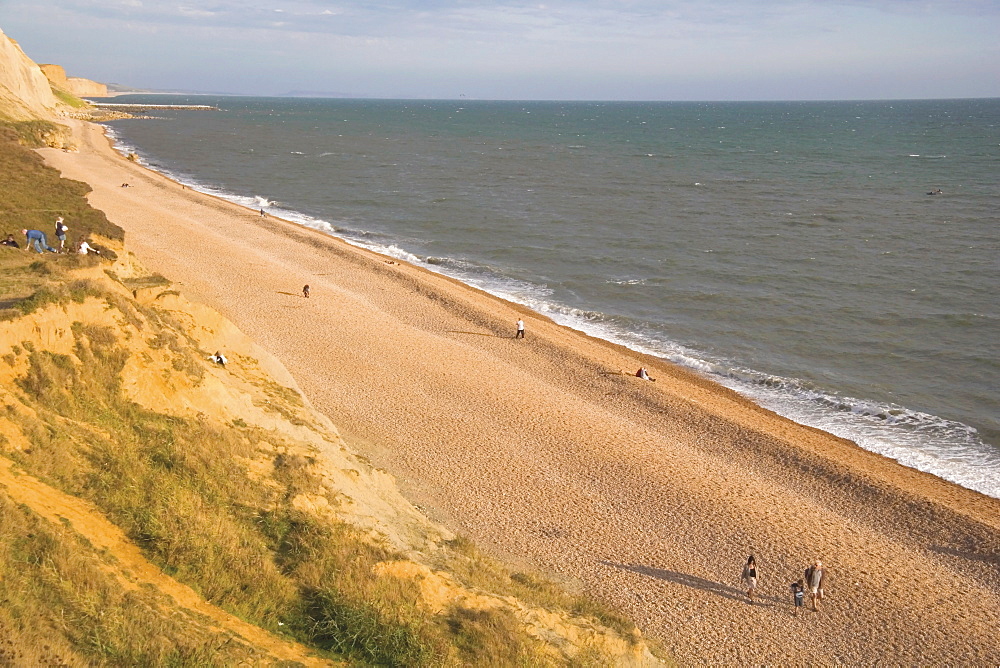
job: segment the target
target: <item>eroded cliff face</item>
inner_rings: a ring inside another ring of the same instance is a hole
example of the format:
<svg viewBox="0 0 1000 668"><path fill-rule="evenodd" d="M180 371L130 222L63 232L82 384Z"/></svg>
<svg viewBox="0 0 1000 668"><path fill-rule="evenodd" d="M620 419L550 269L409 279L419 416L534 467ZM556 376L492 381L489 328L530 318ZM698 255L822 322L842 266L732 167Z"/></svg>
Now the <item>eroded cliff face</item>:
<svg viewBox="0 0 1000 668"><path fill-rule="evenodd" d="M0 118L5 117L9 120L32 120L37 119L50 120L56 117L60 103L53 93L49 81L39 66L26 55L16 42L0 31Z"/></svg>
<svg viewBox="0 0 1000 668"><path fill-rule="evenodd" d="M39 67L51 83L57 87L67 91L77 97L107 97L108 91L106 84L97 82L84 78L67 76L62 66L53 64L40 64Z"/></svg>

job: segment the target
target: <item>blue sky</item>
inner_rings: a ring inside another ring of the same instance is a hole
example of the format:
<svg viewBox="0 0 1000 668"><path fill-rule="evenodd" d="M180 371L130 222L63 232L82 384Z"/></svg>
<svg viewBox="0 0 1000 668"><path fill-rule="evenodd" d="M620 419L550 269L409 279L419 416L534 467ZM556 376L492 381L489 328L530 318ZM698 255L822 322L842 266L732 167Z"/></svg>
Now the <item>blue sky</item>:
<svg viewBox="0 0 1000 668"><path fill-rule="evenodd" d="M369 2L309 0L0 0L0 27L36 61L62 64L70 75L146 88L271 95L297 90L336 92L365 97L634 100L757 100L1000 97L1000 0L701 0L589 0L541 2L498 1L390 0Z"/></svg>

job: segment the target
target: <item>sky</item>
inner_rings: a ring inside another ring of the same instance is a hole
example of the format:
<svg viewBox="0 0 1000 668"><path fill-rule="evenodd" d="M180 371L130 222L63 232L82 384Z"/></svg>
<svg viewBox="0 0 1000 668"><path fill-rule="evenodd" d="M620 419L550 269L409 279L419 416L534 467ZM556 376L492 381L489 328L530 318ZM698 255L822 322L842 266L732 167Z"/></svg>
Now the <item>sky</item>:
<svg viewBox="0 0 1000 668"><path fill-rule="evenodd" d="M147 89L281 96L296 91L380 98L569 100L800 100L1000 97L1000 0L556 0L549 2L439 0L0 0L0 28L36 62L61 64L69 75Z"/></svg>

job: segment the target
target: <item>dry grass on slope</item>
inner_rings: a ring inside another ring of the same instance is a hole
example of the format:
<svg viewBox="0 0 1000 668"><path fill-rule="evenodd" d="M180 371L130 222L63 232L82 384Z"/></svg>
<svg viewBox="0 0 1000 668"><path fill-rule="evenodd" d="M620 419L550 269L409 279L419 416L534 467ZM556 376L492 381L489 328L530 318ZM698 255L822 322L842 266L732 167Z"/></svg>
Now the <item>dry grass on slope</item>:
<svg viewBox="0 0 1000 668"><path fill-rule="evenodd" d="M11 176L0 187L9 225L46 229L53 210L68 216L71 233L89 233L107 249L101 257L44 254L0 247L0 460L7 474L0 488L0 664L224 665L265 663L277 657L273 644L246 640L254 634L234 632L178 603L177 588L163 582L163 574L197 592L195 596L268 633L303 645L319 656L364 665L640 665L656 662L630 622L533 576L515 573L477 553L474 547L427 520L399 494L391 477L352 455L327 419L311 410L280 363L265 355L218 314L185 300L161 277L147 275L121 247L122 232L85 202L86 185L63 180L0 128L0 169ZM111 523L142 562L155 564L157 577L137 577L137 561L112 547L116 542L81 530L56 509L55 496ZM223 369L206 358L222 346L231 362ZM25 494L28 476L49 493Z"/></svg>
<svg viewBox="0 0 1000 668"><path fill-rule="evenodd" d="M8 318L0 330L0 447L23 471L98 508L165 573L193 588L211 603L274 634L284 635L330 658L382 665L602 665L653 660L630 623L527 574L514 574L428 523L391 488L391 480L345 452L338 436L306 406L297 392L272 380L246 348L231 350L231 364L225 370L209 362L205 348L204 311L185 314L183 299L158 280L124 280L98 266L67 271L59 264L70 258L53 256L23 275L36 291L28 298L8 299ZM6 603L0 607L0 637L17 638L18 650L39 657L50 651L92 662L201 664L221 641L208 627L172 610L157 592L125 595L109 583L73 564L115 559L113 554L86 555L68 527L46 528L26 509L6 504L9 549L4 577ZM145 285L149 304L133 300L129 287ZM409 530L392 535L394 522L411 522ZM218 660L227 664L235 657L219 654ZM232 652L253 650L235 643ZM7 285L8 295L24 291Z"/></svg>

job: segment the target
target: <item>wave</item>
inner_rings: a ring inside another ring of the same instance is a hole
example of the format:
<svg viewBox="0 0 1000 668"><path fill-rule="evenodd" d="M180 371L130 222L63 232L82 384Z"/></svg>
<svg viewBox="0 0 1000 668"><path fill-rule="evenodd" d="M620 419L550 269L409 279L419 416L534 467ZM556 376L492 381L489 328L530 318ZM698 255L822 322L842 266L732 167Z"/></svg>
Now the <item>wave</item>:
<svg viewBox="0 0 1000 668"><path fill-rule="evenodd" d="M904 407L841 395L812 383L749 369L671 340L668 335L644 323L596 311L567 306L551 299L553 292L549 287L507 276L502 268L486 266L463 258L419 255L401 246L390 236L349 225L344 221L332 222L287 208L258 195L245 196L228 192L218 186L201 183L189 176L144 160L140 153L139 163L189 187L253 209L267 208L272 215L336 236L348 243L449 276L501 298L525 306L552 319L558 324L694 370L768 409L794 421L853 441L863 448L896 459L900 463L1000 499L1000 452L984 443L974 427ZM119 137L109 125L104 127L120 153L138 152ZM643 279L608 280L618 285L642 285Z"/></svg>
<svg viewBox="0 0 1000 668"><path fill-rule="evenodd" d="M780 378L759 378L757 373L742 371L719 374L720 382L764 407L795 421L853 441L863 448L891 458L906 466L929 473L993 497L1000 498L1000 454L983 442L976 429L962 423L894 404L887 404L837 394L794 379Z"/></svg>

